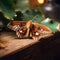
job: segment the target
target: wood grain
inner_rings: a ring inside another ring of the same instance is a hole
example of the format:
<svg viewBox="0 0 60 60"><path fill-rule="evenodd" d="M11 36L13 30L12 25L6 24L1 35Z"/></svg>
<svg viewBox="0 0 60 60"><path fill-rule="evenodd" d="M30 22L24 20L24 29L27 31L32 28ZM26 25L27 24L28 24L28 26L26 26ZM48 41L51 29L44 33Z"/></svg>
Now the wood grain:
<svg viewBox="0 0 60 60"><path fill-rule="evenodd" d="M7 42L6 43L6 48L4 49L0 49L0 57L6 56L7 55L12 54L16 52L26 48L40 41L36 40L28 39L18 39L14 32L0 32L0 40Z"/></svg>

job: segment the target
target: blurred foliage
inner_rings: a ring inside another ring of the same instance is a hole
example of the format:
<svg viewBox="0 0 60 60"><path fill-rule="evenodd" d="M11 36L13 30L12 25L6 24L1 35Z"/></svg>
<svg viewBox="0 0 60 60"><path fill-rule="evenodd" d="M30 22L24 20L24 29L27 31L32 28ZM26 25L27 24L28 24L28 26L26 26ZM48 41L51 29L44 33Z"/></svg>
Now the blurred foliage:
<svg viewBox="0 0 60 60"><path fill-rule="evenodd" d="M34 22L38 22L37 23L43 20L44 18L44 16L40 11L36 10L29 10L31 9L27 10L23 13L23 15L22 19L26 21L31 20Z"/></svg>
<svg viewBox="0 0 60 60"><path fill-rule="evenodd" d="M50 28L52 31L54 33L58 31L57 28L59 23L56 21L52 19L48 18L44 19L42 22L41 20L41 24L42 24Z"/></svg>
<svg viewBox="0 0 60 60"><path fill-rule="evenodd" d="M33 19L34 21L37 20L38 19L39 21L39 18L42 19L41 16L42 18L41 13L42 12L37 11L37 12L33 10L27 10L29 5L29 0L5 0L7 1L3 0L0 0L0 10L3 14L5 18L6 16L7 20L28 20ZM23 18L22 19L22 17L23 17ZM38 18L35 18L36 17ZM34 19L35 19L36 20L34 20Z"/></svg>
<svg viewBox="0 0 60 60"><path fill-rule="evenodd" d="M7 29L7 25L10 21L12 21L12 20L22 20L22 18L21 17L23 15L22 12L19 9L21 9L20 7L22 7L22 5L24 5L25 6L24 3L26 4L26 2L23 3L23 0L0 0L0 19L3 22L3 28L5 30ZM15 10L19 10L19 11L15 11ZM23 4L21 4L21 1ZM19 9L17 7L19 7ZM23 8L26 9L23 7ZM2 27L1 25L0 26ZM20 6L21 5L21 6ZM0 23L1 24L1 23ZM1 29L1 28L0 28Z"/></svg>
<svg viewBox="0 0 60 60"><path fill-rule="evenodd" d="M21 10L19 11L24 11L29 8L29 0L17 0L16 3L16 9Z"/></svg>
<svg viewBox="0 0 60 60"><path fill-rule="evenodd" d="M20 10L16 11L15 11L17 15L17 16L12 19L19 21L22 20L23 14Z"/></svg>
<svg viewBox="0 0 60 60"><path fill-rule="evenodd" d="M4 13L0 12L0 20L3 25L0 25L0 26L3 30L7 30L7 28L8 30L7 25L10 21L11 20L6 19L3 14Z"/></svg>
<svg viewBox="0 0 60 60"><path fill-rule="evenodd" d="M13 20L13 17L17 15L16 14L14 10L14 1L12 0L5 0L7 1L3 0L0 0L0 12L2 12L5 17L10 20Z"/></svg>

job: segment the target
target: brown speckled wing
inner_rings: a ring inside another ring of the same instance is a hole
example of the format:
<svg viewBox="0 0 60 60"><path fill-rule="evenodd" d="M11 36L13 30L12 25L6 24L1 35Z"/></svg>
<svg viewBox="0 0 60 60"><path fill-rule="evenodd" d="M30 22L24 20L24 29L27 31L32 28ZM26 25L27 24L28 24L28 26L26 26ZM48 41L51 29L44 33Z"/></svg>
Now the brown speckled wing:
<svg viewBox="0 0 60 60"><path fill-rule="evenodd" d="M30 35L30 25L32 24L32 20L31 20L27 22L23 21L15 21L8 23L7 27L14 31L16 31L16 35L20 38L26 38L30 36L29 33Z"/></svg>
<svg viewBox="0 0 60 60"><path fill-rule="evenodd" d="M30 26L32 23L31 19L30 21L28 21L23 27L22 25L18 31L16 31L18 37L21 38L26 38L30 37Z"/></svg>
<svg viewBox="0 0 60 60"><path fill-rule="evenodd" d="M51 30L47 27L43 25L35 23L33 23L30 28L31 29L30 32L30 36L35 40L39 40L39 39L48 37L53 35Z"/></svg>
<svg viewBox="0 0 60 60"><path fill-rule="evenodd" d="M30 21L26 22L24 21L13 21L8 24L7 27L14 31L16 31L16 36L17 34L18 38L27 38L31 37L35 40L39 40L39 39L48 37L52 35L53 35L51 30L46 26L36 23L33 23L31 19Z"/></svg>
<svg viewBox="0 0 60 60"><path fill-rule="evenodd" d="M19 29L21 27L25 26L27 22L23 21L13 21L9 23L8 23L7 27L12 30L15 31Z"/></svg>

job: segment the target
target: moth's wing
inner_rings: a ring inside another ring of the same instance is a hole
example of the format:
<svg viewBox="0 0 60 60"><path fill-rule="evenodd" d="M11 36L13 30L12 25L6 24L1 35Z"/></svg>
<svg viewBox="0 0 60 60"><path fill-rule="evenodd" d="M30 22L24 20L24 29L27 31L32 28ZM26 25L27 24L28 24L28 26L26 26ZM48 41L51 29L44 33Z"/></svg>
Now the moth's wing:
<svg viewBox="0 0 60 60"><path fill-rule="evenodd" d="M24 26L25 24L26 26L26 22L24 21L12 21L11 23L10 21L7 25L8 28L14 31L15 31L20 27ZM21 26L21 25L22 25L23 26Z"/></svg>
<svg viewBox="0 0 60 60"><path fill-rule="evenodd" d="M30 28L31 23L32 25L32 20L31 20L27 22L23 21L13 21L9 23L8 23L7 27L14 31L16 31L16 35L21 38L23 37L24 38L29 36ZM27 33L26 31L27 29ZM25 32L26 32L26 33L25 34Z"/></svg>
<svg viewBox="0 0 60 60"><path fill-rule="evenodd" d="M43 38L47 38L53 35L53 34L50 28L46 27L48 26L41 25L41 36L39 37Z"/></svg>
<svg viewBox="0 0 60 60"><path fill-rule="evenodd" d="M40 24L34 23L33 24L34 26L31 31L31 37L35 40L39 40L39 39L48 37L52 35L52 31L46 26Z"/></svg>
<svg viewBox="0 0 60 60"><path fill-rule="evenodd" d="M31 19L30 21L26 22L26 24L21 27L20 28L17 32L17 36L21 38L28 38L30 33L30 26L32 23ZM20 24L20 26L21 26L21 25Z"/></svg>

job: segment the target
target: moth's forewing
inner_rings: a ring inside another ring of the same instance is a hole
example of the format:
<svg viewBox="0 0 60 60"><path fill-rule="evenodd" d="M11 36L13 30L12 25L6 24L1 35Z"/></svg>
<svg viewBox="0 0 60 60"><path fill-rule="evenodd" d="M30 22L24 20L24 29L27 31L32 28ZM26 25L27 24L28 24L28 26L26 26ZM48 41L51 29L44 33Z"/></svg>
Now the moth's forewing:
<svg viewBox="0 0 60 60"><path fill-rule="evenodd" d="M8 23L7 27L12 30L15 31L20 27L27 25L26 24L26 22L24 21L13 21L9 23Z"/></svg>
<svg viewBox="0 0 60 60"><path fill-rule="evenodd" d="M7 27L14 31L16 31L16 35L20 38L21 38L29 37L30 29L30 25L32 24L32 20L31 20L27 22L23 21L13 21L9 23L8 23Z"/></svg>

